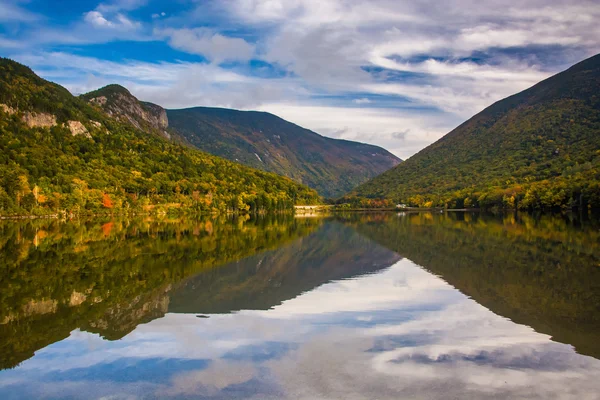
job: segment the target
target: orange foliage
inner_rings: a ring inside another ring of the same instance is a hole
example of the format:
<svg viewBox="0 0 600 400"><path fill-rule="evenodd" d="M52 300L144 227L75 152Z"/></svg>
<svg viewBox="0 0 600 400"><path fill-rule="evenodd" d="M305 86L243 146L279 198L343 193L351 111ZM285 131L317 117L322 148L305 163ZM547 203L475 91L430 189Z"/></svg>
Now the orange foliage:
<svg viewBox="0 0 600 400"><path fill-rule="evenodd" d="M103 194L103 198L102 203L105 208L113 208L113 203L108 194L104 193L106 194Z"/></svg>

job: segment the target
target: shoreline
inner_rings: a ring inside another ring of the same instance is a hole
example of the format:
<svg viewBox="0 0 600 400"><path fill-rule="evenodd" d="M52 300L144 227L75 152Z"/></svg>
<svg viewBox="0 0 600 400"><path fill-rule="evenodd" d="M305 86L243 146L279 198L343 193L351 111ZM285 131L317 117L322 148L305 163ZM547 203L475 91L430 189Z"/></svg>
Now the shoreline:
<svg viewBox="0 0 600 400"><path fill-rule="evenodd" d="M492 210L486 210L479 208L469 208L455 209L433 208L353 208L347 209L337 208L331 205L323 205L319 206L297 206L289 212L283 211L273 211L273 213L289 213L297 217L312 217L323 216L348 212L359 213L394 212L414 213L417 212L493 212ZM0 215L0 221L11 221L45 219L66 219L105 217L140 216L162 216L171 215L175 216L190 215L218 216L221 213L175 213L161 212L157 213L149 212L135 212L133 213L96 213L74 214L63 214L63 213L39 215L12 215L4 216ZM226 212L225 215L261 215L268 214L271 212L244 213ZM532 211L509 209L495 210L502 212L530 212ZM577 212L576 210L563 210L559 213L572 213ZM541 211L544 213L557 213L550 211Z"/></svg>

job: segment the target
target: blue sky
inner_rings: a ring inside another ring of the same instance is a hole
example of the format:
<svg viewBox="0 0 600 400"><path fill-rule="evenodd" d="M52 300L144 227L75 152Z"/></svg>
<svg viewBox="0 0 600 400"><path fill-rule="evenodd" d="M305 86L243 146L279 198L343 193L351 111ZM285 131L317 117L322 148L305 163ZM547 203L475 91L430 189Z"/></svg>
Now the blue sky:
<svg viewBox="0 0 600 400"><path fill-rule="evenodd" d="M82 93L110 83L119 83L129 88L138 98L174 109L199 105L265 110L327 136L361 141L383 146L403 158L409 157L491 103L528 87L578 61L600 52L600 3L593 1L528 0L517 3L503 0L451 0L446 2L395 0L166 0L95 1L85 0L1 0L0 5L0 53L30 66L40 75L65 86L74 93Z"/></svg>

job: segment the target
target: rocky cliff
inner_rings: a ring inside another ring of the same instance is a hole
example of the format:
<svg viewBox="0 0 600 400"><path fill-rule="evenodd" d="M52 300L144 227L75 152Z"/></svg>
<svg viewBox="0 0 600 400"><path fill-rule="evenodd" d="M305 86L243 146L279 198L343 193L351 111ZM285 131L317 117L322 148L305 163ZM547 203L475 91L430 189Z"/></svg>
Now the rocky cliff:
<svg viewBox="0 0 600 400"><path fill-rule="evenodd" d="M166 131L169 125L166 110L156 104L140 101L125 88L119 85L112 84L81 96L85 100L94 105L101 108L109 115L117 119L128 123L141 130L154 132L170 139L171 135Z"/></svg>

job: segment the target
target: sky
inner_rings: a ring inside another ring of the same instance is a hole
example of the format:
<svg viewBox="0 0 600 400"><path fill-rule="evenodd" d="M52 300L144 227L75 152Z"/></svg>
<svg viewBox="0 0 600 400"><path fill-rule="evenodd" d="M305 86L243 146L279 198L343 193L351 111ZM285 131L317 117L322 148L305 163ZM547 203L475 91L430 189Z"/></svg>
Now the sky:
<svg viewBox="0 0 600 400"><path fill-rule="evenodd" d="M369 0L105 0L0 0L0 54L25 64L46 79L62 84L77 95L114 82L127 87L137 98L171 108L206 106L267 111L326 136L360 141L384 147L405 160L492 103L524 89L600 51L600 1L523 0L519 2L500 0Z"/></svg>

